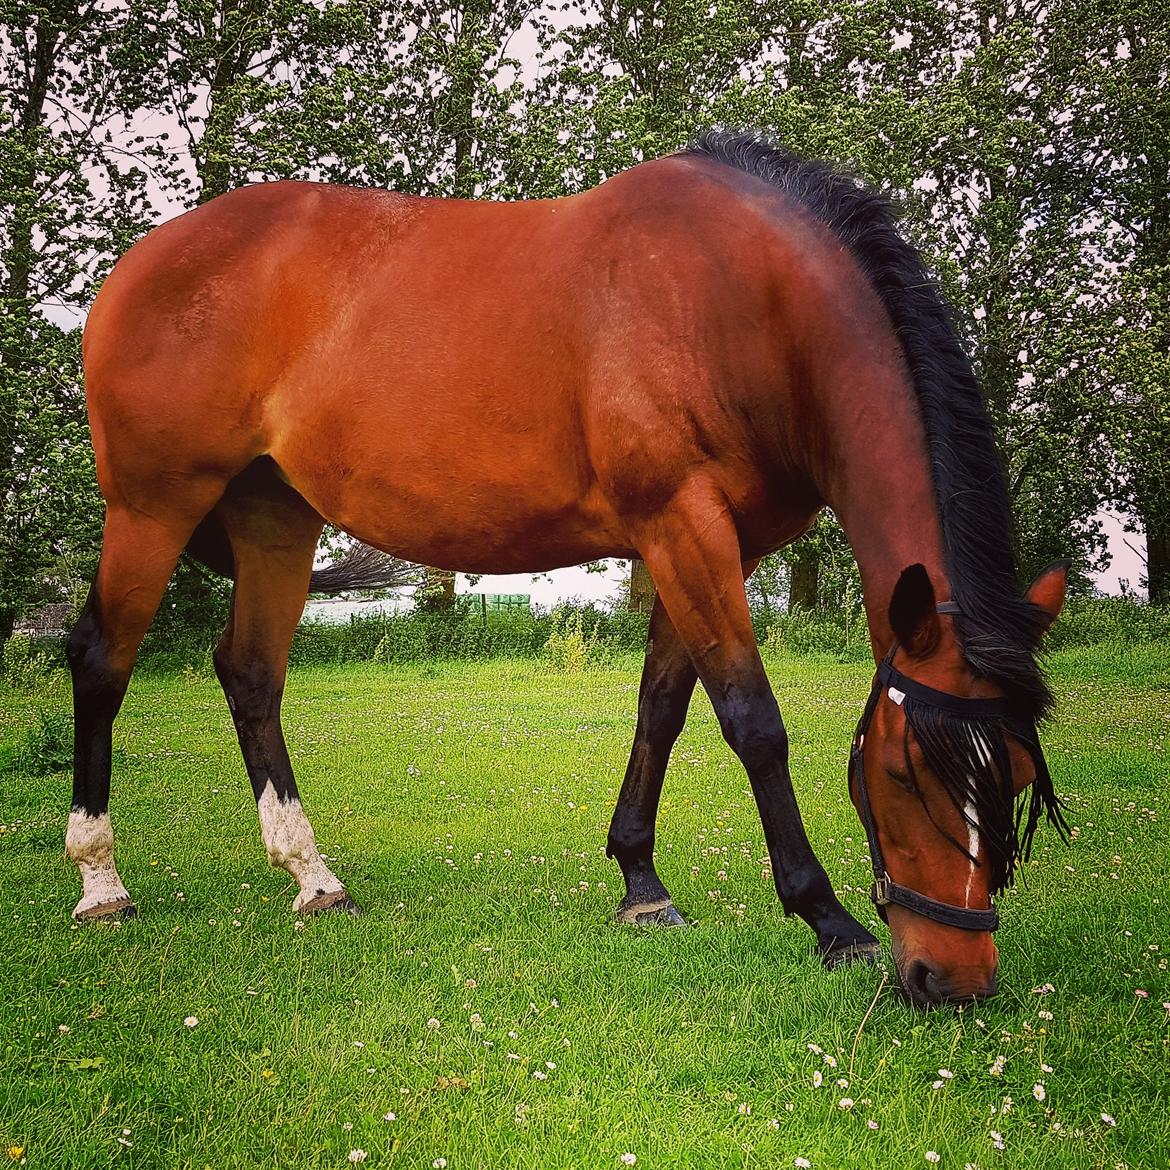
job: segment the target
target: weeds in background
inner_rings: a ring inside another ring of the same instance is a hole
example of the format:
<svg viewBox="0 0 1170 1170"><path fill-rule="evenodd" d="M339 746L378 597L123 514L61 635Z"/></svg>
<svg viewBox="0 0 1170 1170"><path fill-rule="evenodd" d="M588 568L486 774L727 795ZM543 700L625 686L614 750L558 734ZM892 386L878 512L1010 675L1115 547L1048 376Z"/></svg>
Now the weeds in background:
<svg viewBox="0 0 1170 1170"><path fill-rule="evenodd" d="M552 671L566 674L579 673L598 661L598 633L596 623L585 629L582 609L573 607L558 607L554 610L552 628L543 648L542 659Z"/></svg>

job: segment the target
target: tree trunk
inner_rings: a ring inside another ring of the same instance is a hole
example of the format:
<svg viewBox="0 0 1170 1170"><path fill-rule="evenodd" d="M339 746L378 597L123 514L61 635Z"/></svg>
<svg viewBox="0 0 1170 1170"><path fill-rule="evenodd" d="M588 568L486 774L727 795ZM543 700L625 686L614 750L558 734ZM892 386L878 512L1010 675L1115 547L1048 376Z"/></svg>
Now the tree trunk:
<svg viewBox="0 0 1170 1170"><path fill-rule="evenodd" d="M807 550L791 567L788 613L798 610L809 612L817 610L819 599L819 557L811 550Z"/></svg>
<svg viewBox="0 0 1170 1170"><path fill-rule="evenodd" d="M653 608L656 592L653 580L644 562L635 558L631 563L630 588L629 592L628 609L632 612L649 615Z"/></svg>
<svg viewBox="0 0 1170 1170"><path fill-rule="evenodd" d="M1170 516L1151 514L1142 517L1146 538L1146 571L1149 600L1152 604L1170 605Z"/></svg>
<svg viewBox="0 0 1170 1170"><path fill-rule="evenodd" d="M423 588L423 606L430 611L444 611L452 609L455 602L455 593L456 573L449 570L426 567L426 578Z"/></svg>

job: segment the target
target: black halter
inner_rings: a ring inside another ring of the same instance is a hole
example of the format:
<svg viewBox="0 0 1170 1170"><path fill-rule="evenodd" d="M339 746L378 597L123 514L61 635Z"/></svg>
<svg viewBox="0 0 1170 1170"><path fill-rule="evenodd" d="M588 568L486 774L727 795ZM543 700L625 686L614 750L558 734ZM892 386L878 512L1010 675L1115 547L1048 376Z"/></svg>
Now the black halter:
<svg viewBox="0 0 1170 1170"><path fill-rule="evenodd" d="M993 901L988 910L975 910L938 901L894 882L886 870L864 776L863 753L864 739L881 694L885 691L893 701L900 704L906 698L969 718L1009 718L1012 706L1004 699L970 699L942 692L912 680L894 668L892 662L897 646L896 641L878 666L871 692L855 733L849 762L848 777L851 792L856 788L859 813L866 834L875 878L870 897L883 921L887 920L886 905L896 904L938 923L971 931L990 932L999 928L999 917ZM943 602L936 607L941 614L957 614L961 612L956 602Z"/></svg>

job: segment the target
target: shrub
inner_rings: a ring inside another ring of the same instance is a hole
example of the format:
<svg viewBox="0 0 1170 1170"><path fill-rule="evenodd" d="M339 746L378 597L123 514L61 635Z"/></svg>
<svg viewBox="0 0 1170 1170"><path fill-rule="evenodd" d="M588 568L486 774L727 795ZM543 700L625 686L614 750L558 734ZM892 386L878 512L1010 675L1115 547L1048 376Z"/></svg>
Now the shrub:
<svg viewBox="0 0 1170 1170"><path fill-rule="evenodd" d="M12 771L33 776L44 776L72 769L73 760L73 721L71 715L63 711L41 709L37 715L37 722L25 730L23 738L17 745L9 765Z"/></svg>
<svg viewBox="0 0 1170 1170"><path fill-rule="evenodd" d="M769 625L763 647L767 651L782 651L797 655L828 655L840 661L862 661L870 655L869 635L864 621L855 621L850 624L835 616L798 610L783 617L775 617Z"/></svg>
<svg viewBox="0 0 1170 1170"><path fill-rule="evenodd" d="M592 622L586 630L582 608L566 607L557 607L552 616L552 628L544 645L542 656L545 663L553 670L559 673L578 673L596 661L598 644L597 624Z"/></svg>
<svg viewBox="0 0 1170 1170"><path fill-rule="evenodd" d="M1057 649L1098 644L1106 642L1141 643L1170 638L1170 608L1145 604L1129 598L1074 598L1068 601L1060 617L1050 630L1046 640L1047 649Z"/></svg>

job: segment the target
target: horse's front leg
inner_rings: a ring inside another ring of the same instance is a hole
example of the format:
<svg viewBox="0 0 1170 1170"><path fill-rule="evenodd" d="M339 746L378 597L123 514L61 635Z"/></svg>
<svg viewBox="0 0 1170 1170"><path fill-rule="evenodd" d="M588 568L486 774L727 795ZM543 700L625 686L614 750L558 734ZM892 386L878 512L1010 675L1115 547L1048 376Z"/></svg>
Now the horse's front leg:
<svg viewBox="0 0 1170 1170"><path fill-rule="evenodd" d="M811 847L798 808L789 771L787 736L758 651L743 583L738 535L725 500L713 486L699 482L677 495L669 512L654 519L640 547L666 610L711 699L724 736L745 767L760 812L776 887L786 913L802 917L816 933L818 950L827 966L878 953L877 939L844 909Z"/></svg>
<svg viewBox="0 0 1170 1170"><path fill-rule="evenodd" d="M616 910L618 921L640 925L682 925L686 923L657 874L654 863L655 826L662 787L672 747L682 729L697 676L689 654L679 638L659 598L653 608L639 693L637 723L631 754L609 832L606 854L618 860L628 891Z"/></svg>

